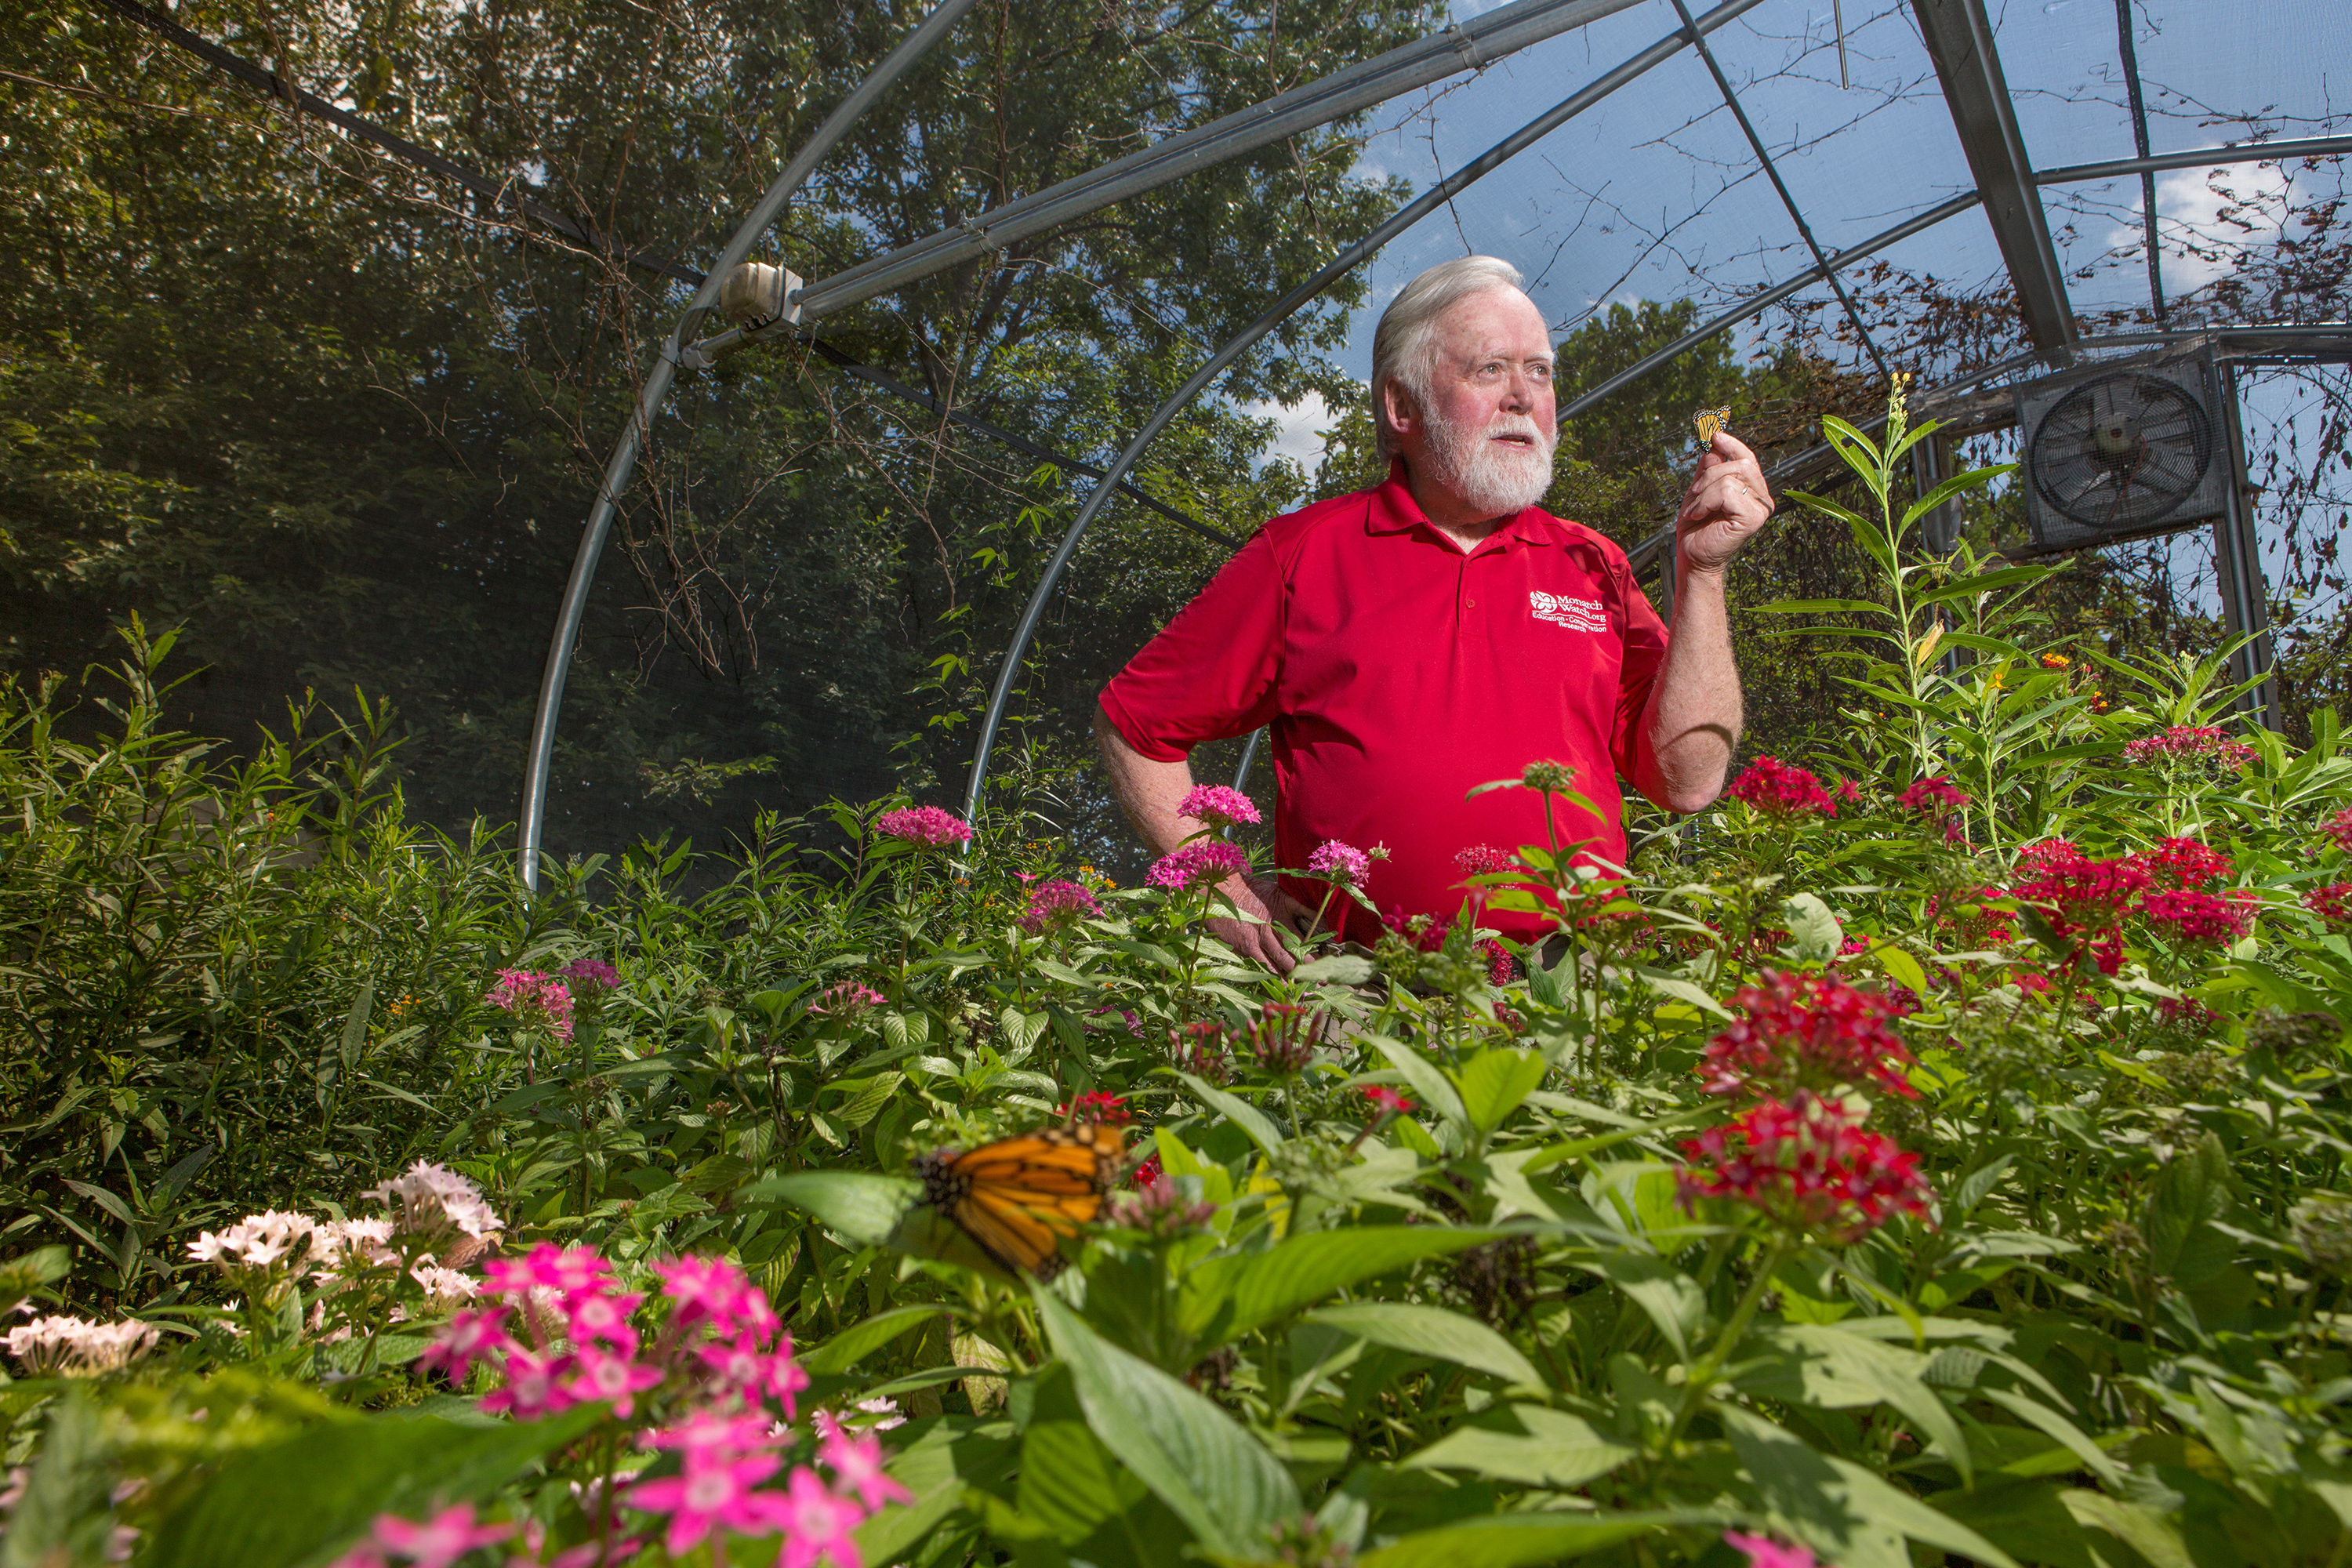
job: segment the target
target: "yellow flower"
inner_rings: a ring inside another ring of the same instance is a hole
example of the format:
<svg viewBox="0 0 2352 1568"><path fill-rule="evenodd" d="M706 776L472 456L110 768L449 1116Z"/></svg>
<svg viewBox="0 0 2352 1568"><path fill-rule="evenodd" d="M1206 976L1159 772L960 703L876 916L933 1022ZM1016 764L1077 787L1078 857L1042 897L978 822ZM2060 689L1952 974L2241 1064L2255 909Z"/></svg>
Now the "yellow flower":
<svg viewBox="0 0 2352 1568"><path fill-rule="evenodd" d="M2046 653L2039 657L2042 667L2052 669L2063 669L2069 668L2071 661L2064 656L2053 653Z"/></svg>

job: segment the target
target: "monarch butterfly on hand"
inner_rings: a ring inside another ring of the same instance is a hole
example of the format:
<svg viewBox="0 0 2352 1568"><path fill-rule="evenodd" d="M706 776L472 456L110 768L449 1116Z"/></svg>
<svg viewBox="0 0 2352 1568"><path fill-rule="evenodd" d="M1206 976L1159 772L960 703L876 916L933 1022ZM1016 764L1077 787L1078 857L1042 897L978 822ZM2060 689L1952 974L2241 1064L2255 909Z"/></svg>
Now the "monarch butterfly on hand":
<svg viewBox="0 0 2352 1568"><path fill-rule="evenodd" d="M1007 1269L1049 1279L1063 1265L1057 1243L1097 1217L1104 1194L1117 1184L1124 1158L1124 1134L1118 1128L1099 1121L1069 1129L1050 1128L994 1142L968 1151L940 1150L922 1156L916 1163L925 1189L923 1201L946 1216L993 1260Z"/></svg>

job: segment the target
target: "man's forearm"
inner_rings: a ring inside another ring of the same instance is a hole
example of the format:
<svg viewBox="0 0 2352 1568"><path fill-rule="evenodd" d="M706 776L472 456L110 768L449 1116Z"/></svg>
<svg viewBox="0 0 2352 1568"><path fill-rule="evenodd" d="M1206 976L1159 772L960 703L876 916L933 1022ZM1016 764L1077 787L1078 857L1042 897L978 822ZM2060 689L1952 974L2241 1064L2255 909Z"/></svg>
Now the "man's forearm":
<svg viewBox="0 0 2352 1568"><path fill-rule="evenodd" d="M1098 709L1094 721L1097 738L1116 800L1139 838L1155 857L1167 855L1204 825L1178 814L1177 806L1195 784L1188 761L1165 762L1143 756L1131 746Z"/></svg>
<svg viewBox="0 0 2352 1568"><path fill-rule="evenodd" d="M1731 649L1724 579L1721 572L1683 569L1677 580L1673 626L1668 648L1641 721L1651 763L1634 782L1653 803L1682 814L1700 810L1719 796L1743 724L1739 678Z"/></svg>

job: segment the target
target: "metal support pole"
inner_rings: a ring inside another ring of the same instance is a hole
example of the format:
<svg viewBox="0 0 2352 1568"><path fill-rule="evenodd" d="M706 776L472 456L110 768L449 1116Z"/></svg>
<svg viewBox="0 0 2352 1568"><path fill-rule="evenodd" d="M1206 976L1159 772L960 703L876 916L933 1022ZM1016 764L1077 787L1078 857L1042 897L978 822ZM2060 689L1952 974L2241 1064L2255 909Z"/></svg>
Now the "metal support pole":
<svg viewBox="0 0 2352 1568"><path fill-rule="evenodd" d="M2232 640L2252 633L2252 639L2231 657L2234 678L2241 681L2260 679L2262 683L2240 698L2237 705L2273 731L2284 728L2276 680L2268 678L2274 663L2267 591L2247 480L2236 368L2226 362L2214 366L2231 471L2227 511L2214 522L2215 549L2225 621Z"/></svg>
<svg viewBox="0 0 2352 1568"><path fill-rule="evenodd" d="M1246 793L1246 783L1258 751L1270 733L1270 728L1260 728L1248 737L1236 768L1232 787L1237 791Z"/></svg>
<svg viewBox="0 0 2352 1568"><path fill-rule="evenodd" d="M1450 174L1375 228L1224 344L1157 409L1112 464L1107 479L1089 493L1032 594L1005 653L981 729L963 805L967 817L977 812L994 741L1027 648L1059 577L1100 510L1161 430L1197 395L1254 344L1397 236L1550 132L1679 52L1685 37L1679 29L1598 79ZM1728 0L1697 19L1696 28L1709 32L1759 5L1762 0Z"/></svg>
<svg viewBox="0 0 2352 1568"><path fill-rule="evenodd" d="M950 29L975 0L943 0L837 108L762 195L698 288L688 310L660 345L632 417L614 447L583 531L556 620L532 722L523 784L518 851L520 874L527 889L536 891L549 772L562 695L595 570L637 456L675 377L680 348L714 304L723 281L778 218L785 203L874 100Z"/></svg>
<svg viewBox="0 0 2352 1568"><path fill-rule="evenodd" d="M2133 0L2116 0L2120 58L2125 73L2137 154L2143 161L2151 155L2140 75L2137 65ZM2143 168L2140 175L2143 195L2145 239L2149 286L2155 321L2160 327L2166 324L2167 308L2162 286L2158 224L2154 171Z"/></svg>

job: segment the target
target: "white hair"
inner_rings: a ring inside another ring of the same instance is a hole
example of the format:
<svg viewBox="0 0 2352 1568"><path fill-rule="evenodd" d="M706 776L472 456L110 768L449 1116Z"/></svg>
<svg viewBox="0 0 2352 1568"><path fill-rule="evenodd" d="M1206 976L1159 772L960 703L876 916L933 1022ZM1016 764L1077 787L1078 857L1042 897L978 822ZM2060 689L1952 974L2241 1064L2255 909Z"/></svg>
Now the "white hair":
<svg viewBox="0 0 2352 1568"><path fill-rule="evenodd" d="M1423 271L1402 289L1385 309L1375 332L1370 385L1371 411L1379 455L1384 461L1396 454L1395 434L1387 422L1384 388L1391 379L1401 384L1419 407L1427 408L1434 369L1436 326L1445 312L1465 299L1498 288L1521 289L1525 279L1517 268L1496 257L1475 255L1443 262Z"/></svg>

